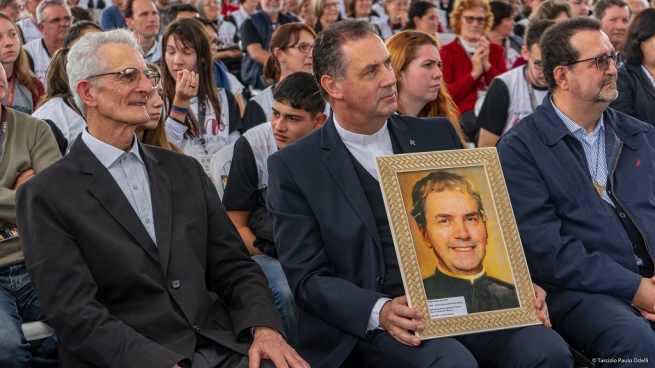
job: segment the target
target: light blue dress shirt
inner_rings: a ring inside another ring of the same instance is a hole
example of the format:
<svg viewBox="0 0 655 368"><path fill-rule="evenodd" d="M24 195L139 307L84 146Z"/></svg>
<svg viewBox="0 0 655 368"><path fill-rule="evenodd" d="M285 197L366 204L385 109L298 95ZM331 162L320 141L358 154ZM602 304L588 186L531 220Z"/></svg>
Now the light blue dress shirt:
<svg viewBox="0 0 655 368"><path fill-rule="evenodd" d="M140 156L136 134L133 143L129 153L101 141L94 137L85 129L82 131L82 140L96 157L108 170L122 191L149 234L156 246L156 239L149 180L144 162Z"/></svg>

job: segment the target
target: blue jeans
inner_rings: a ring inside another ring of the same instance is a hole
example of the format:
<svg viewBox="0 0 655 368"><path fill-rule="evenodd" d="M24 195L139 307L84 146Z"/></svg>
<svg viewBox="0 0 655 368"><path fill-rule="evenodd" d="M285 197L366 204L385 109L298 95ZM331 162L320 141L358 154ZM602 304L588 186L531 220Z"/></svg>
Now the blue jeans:
<svg viewBox="0 0 655 368"><path fill-rule="evenodd" d="M56 346L57 340L55 334L45 340L37 348L32 348L23 334L21 326L23 322L43 321L48 322L37 298L28 273L25 264L16 265L0 268L0 367L6 368L43 367L58 367Z"/></svg>
<svg viewBox="0 0 655 368"><path fill-rule="evenodd" d="M288 344L295 348L296 346L298 311L294 298L285 275L278 260L267 255L257 255L252 257L254 261L259 264L268 280L269 287L273 294L276 306L280 314L285 331Z"/></svg>

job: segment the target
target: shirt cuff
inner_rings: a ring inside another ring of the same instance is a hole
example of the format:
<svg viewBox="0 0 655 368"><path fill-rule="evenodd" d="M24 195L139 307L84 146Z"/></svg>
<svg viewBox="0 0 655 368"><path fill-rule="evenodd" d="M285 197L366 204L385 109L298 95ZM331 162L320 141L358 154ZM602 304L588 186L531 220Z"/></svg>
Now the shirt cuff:
<svg viewBox="0 0 655 368"><path fill-rule="evenodd" d="M369 320L367 329L367 333L370 331L380 328L379 325L379 315L382 308L385 303L391 300L390 298L380 298L375 304L372 310Z"/></svg>
<svg viewBox="0 0 655 368"><path fill-rule="evenodd" d="M168 139L170 142L180 146L184 138L184 135L188 129L187 126L176 121L170 117L167 117L165 124L165 128Z"/></svg>

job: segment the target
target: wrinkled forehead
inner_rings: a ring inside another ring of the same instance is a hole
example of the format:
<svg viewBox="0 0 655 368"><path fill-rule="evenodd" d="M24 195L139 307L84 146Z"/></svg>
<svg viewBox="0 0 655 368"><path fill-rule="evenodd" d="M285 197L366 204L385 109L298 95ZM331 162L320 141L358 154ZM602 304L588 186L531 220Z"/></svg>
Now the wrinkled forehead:
<svg viewBox="0 0 655 368"><path fill-rule="evenodd" d="M143 58L143 57L139 51L129 45L113 43L108 43L101 46L98 50L105 64L105 72L117 71L121 71L128 68L134 68L143 71L147 70L147 67Z"/></svg>

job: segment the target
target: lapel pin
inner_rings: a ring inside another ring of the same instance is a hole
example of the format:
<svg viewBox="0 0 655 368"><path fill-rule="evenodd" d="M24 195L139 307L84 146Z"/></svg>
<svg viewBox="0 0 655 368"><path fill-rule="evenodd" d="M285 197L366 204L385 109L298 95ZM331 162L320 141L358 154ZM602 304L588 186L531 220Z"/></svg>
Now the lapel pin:
<svg viewBox="0 0 655 368"><path fill-rule="evenodd" d="M416 146L416 144L414 140L410 140L409 143L410 145L415 146Z"/></svg>

